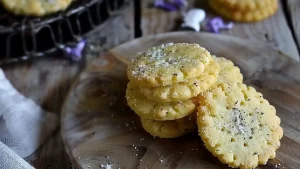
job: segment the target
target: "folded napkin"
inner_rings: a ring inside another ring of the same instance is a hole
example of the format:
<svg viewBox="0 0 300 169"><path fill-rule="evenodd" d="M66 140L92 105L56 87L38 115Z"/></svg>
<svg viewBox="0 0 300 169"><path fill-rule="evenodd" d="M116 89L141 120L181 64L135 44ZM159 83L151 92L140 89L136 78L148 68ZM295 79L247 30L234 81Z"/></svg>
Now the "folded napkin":
<svg viewBox="0 0 300 169"><path fill-rule="evenodd" d="M57 115L49 112L45 111L33 101L25 97L16 90L7 79L4 74L0 68L0 142L4 143L20 156L24 158L30 155L37 150L40 145L42 145L57 128L58 126L58 119ZM10 159L3 160L4 157L0 156L0 164L5 166L5 163L11 163ZM0 145L0 155L2 151L7 152L6 150L2 150L3 146Z"/></svg>

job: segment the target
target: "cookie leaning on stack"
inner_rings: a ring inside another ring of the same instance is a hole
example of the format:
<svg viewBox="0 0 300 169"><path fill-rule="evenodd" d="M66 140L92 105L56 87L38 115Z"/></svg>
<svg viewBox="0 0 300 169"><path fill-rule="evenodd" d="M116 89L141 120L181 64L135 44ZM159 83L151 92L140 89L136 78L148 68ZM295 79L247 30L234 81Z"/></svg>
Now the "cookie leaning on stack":
<svg viewBox="0 0 300 169"><path fill-rule="evenodd" d="M260 21L267 18L271 16L276 12L278 8L278 4L277 0L209 0L210 7L217 13L229 19L231 19L235 21L244 22L253 22Z"/></svg>
<svg viewBox="0 0 300 169"><path fill-rule="evenodd" d="M199 133L207 149L222 162L229 165L230 167L246 169L254 168L261 164L266 164L268 160L275 158L275 151L280 147L280 140L283 135L283 131L280 125L280 118L276 114L275 108L269 104L269 102L262 97L261 93L256 92L254 88L245 85L241 83L233 84L224 83L212 89L211 92L207 92L201 99L201 106L199 106L198 121Z"/></svg>
<svg viewBox="0 0 300 169"><path fill-rule="evenodd" d="M200 103L198 109L197 123L200 136L208 150L223 163L228 165L234 168L249 169L257 167L260 164L265 164L270 159L275 158L275 151L280 147L280 140L283 135L283 131L280 125L280 120L278 116L276 116L276 111L274 107L270 105L268 101L263 98L261 93L257 92L254 88L247 86L242 83L243 77L240 72L239 68L235 67L232 62L224 58L216 58L221 68L217 81L213 87L208 91L199 96Z"/></svg>
<svg viewBox="0 0 300 169"><path fill-rule="evenodd" d="M153 135L163 138L171 138L180 136L196 128L196 122L193 120L186 120L187 116L195 112L198 105L194 98L201 93L205 91L215 83L220 69L219 65L213 59L208 51L196 44L179 43L175 44L172 43L151 48L147 51L138 53L129 65L127 74L130 81L127 88L126 95L128 105L142 118L142 122L144 129ZM169 132L174 126L178 126L174 132ZM157 126L165 126L159 128L162 130L156 130Z"/></svg>

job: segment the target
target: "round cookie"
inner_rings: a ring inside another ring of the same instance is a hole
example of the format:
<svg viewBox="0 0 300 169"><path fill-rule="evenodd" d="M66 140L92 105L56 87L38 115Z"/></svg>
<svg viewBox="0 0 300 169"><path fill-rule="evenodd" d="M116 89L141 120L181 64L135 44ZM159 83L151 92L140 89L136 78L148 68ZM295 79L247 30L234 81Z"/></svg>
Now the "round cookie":
<svg viewBox="0 0 300 169"><path fill-rule="evenodd" d="M241 11L248 11L263 10L263 9L273 5L278 2L276 1L278 0L212 0L214 1L222 6L228 9L236 10Z"/></svg>
<svg viewBox="0 0 300 169"><path fill-rule="evenodd" d="M186 134L197 130L196 117L196 113L192 113L192 114L183 118L175 120L163 121L159 121L141 118L142 125L145 130L150 134L155 137L164 138L174 138L182 136Z"/></svg>
<svg viewBox="0 0 300 169"><path fill-rule="evenodd" d="M211 59L210 53L205 49L201 47L197 44L177 43L177 44L170 43L155 47L151 48L147 51L138 53L136 57L132 60L128 67L127 73L129 80L140 86L149 87L157 87L170 85L181 82L188 80L186 79L194 78L198 76L203 73L204 69L209 63Z"/></svg>
<svg viewBox="0 0 300 169"><path fill-rule="evenodd" d="M236 10L229 8L224 7L222 4L216 3L216 0L211 0L210 3L211 8L217 13L229 19L240 22L255 22L263 20L271 16L276 12L278 8L278 4L276 3L270 5L265 7L266 8L254 10L252 11Z"/></svg>
<svg viewBox="0 0 300 169"><path fill-rule="evenodd" d="M214 56L212 57L216 60L220 67L220 71L219 75L217 79L216 85L222 84L225 83L232 83L243 82L243 76L241 73L239 68L233 64L233 62L223 57L218 57Z"/></svg>
<svg viewBox="0 0 300 169"><path fill-rule="evenodd" d="M263 98L261 93L257 92L254 88L245 85L241 83L237 83L237 85L232 85L224 83L224 84L217 87L200 97L200 106L198 108L198 113L197 122L200 135L208 150L223 163L227 164L231 167L246 169L254 168L261 164L265 164L270 159L275 158L276 152L280 145L280 140L283 135L283 131L280 125L280 118L276 114L276 110L268 101Z"/></svg>
<svg viewBox="0 0 300 169"><path fill-rule="evenodd" d="M148 87L140 87L141 92L150 100L154 100L160 102L171 102L190 99L207 90L215 83L218 75L220 71L220 67L217 62L212 59L209 65L206 66L204 72L199 76L195 78L192 78L184 82L173 84L169 86L156 87L152 88Z"/></svg>
<svg viewBox="0 0 300 169"><path fill-rule="evenodd" d="M17 15L36 16L42 16L60 11L64 10L71 4L72 0L1 0L1 2L5 9Z"/></svg>
<svg viewBox="0 0 300 169"><path fill-rule="evenodd" d="M190 114L196 110L196 104L198 101L197 102L192 99L181 101L176 102L164 103L148 100L139 90L138 86L137 86L131 82L129 82L127 87L126 94L127 103L132 110L141 117L143 118L157 120L173 120L182 118Z"/></svg>

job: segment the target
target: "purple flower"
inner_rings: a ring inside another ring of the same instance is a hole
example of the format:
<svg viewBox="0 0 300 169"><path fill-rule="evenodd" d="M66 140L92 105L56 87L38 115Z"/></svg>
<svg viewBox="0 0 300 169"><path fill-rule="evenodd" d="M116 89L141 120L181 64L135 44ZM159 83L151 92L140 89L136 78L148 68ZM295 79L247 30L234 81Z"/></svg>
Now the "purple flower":
<svg viewBox="0 0 300 169"><path fill-rule="evenodd" d="M73 47L67 47L66 46L65 51L67 55L68 58L69 56L72 60L76 61L79 61L82 57L82 51L84 48L86 44L86 40L82 40L80 41Z"/></svg>
<svg viewBox="0 0 300 169"><path fill-rule="evenodd" d="M225 29L227 30L233 28L233 24L232 22L226 23L228 24L224 23L223 19L219 17L215 17L215 18L208 20L207 25L207 30L210 32L217 33L221 32L218 30Z"/></svg>
<svg viewBox="0 0 300 169"><path fill-rule="evenodd" d="M168 11L175 11L179 9L187 4L187 1L185 0L167 0L169 1L165 0L155 0L154 5L156 8L160 8Z"/></svg>

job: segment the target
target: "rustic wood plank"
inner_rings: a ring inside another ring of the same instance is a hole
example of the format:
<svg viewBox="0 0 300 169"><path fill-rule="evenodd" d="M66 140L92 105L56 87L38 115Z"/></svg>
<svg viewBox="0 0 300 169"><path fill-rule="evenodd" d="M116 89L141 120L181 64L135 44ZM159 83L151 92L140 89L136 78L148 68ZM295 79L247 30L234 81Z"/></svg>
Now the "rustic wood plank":
<svg viewBox="0 0 300 169"><path fill-rule="evenodd" d="M26 96L32 99L39 104L45 109L60 115L62 105L72 83L84 66L84 62L80 63L72 63L60 56L60 59L54 58L50 58L31 61L16 64L4 65L3 68L8 78L12 83L16 89ZM85 37L88 41L86 56L87 61L91 61L98 57L109 49L134 38L134 24L133 1L129 1L128 7L121 13L109 20L103 25L88 33ZM38 169L69 169L73 168L65 151L60 130L56 131L58 132L53 133L52 137L32 155L25 159Z"/></svg>
<svg viewBox="0 0 300 169"><path fill-rule="evenodd" d="M261 22L255 23L236 23L233 29L226 31L222 31L221 34L223 34L238 37L245 39L257 40L261 41L266 42L272 46L278 48L289 56L299 61L299 54L294 40L290 29L289 28L283 12L282 6L281 4L278 12L272 17L268 19ZM158 9L151 7L152 0L142 0L142 30L143 36L147 35L172 31L176 30L176 27L178 27L178 22L182 17L181 11L173 12L168 12ZM202 8L206 10L208 17L214 16L210 10L207 4L207 0L188 0L189 4L189 8Z"/></svg>
<svg viewBox="0 0 300 169"><path fill-rule="evenodd" d="M298 0L286 0L287 6L287 11L291 20L291 25L292 23L294 33L296 37L295 37L297 42L298 48L299 50L300 48L300 9L300 1Z"/></svg>

